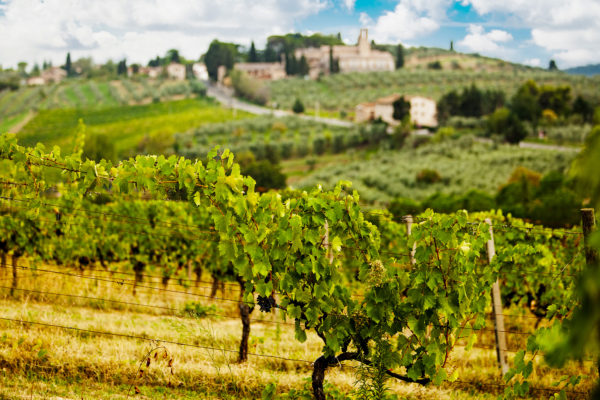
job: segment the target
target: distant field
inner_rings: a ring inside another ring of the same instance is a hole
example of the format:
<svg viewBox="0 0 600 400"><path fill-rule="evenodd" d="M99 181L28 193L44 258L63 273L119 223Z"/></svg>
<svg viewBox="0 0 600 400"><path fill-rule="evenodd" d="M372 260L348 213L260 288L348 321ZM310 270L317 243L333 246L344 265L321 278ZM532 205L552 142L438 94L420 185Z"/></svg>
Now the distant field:
<svg viewBox="0 0 600 400"><path fill-rule="evenodd" d="M86 134L104 134L113 139L117 151L123 151L133 147L146 135L151 136L158 133L163 134L172 134L185 131L203 124L218 122L239 118L249 117L246 113L237 112L235 117L232 111L223 108L207 99L189 99L183 100L135 106L117 106L100 109L67 109L43 110L19 131L19 139L22 144L33 145L39 141L47 145L58 145L69 150L78 127L78 122L80 118L86 126Z"/></svg>
<svg viewBox="0 0 600 400"><path fill-rule="evenodd" d="M421 200L437 192L452 194L460 194L472 189L477 189L493 194L501 184L505 183L514 169L519 165L541 173L557 170L565 171L576 153L536 149L526 149L508 145L487 144L475 142L468 136L460 139L436 144L422 146L416 149L403 149L398 151L357 152L315 159L315 173L306 172L308 168L306 160L293 160L283 164L285 173L293 176L290 185L299 188L321 184L326 188L333 188L339 180L349 180L358 191L363 201L370 203L386 203L398 196ZM438 170L443 180L432 184L416 183L416 174L425 168Z"/></svg>
<svg viewBox="0 0 600 400"><path fill-rule="evenodd" d="M86 108L100 108L124 105L145 104L157 100L164 101L188 97L192 94L190 83L186 81L179 82L167 80L123 79L112 81L80 80L71 80L58 84L35 87L23 87L16 91L0 91L0 121L31 110Z"/></svg>
<svg viewBox="0 0 600 400"><path fill-rule="evenodd" d="M541 85L546 84L555 85L568 83L576 94L582 94L600 101L599 95L600 77L590 78L546 71L521 69L492 71L403 69L392 72L352 73L325 76L318 80L305 80L301 78L292 78L270 82L271 102L276 103L282 108L290 109L296 98L300 99L307 108L315 108L318 101L321 109L353 111L355 106L362 102L373 101L384 96L396 93L427 96L437 100L444 94L452 90L459 90L473 83L484 89L503 89L510 97L527 79L533 79Z"/></svg>

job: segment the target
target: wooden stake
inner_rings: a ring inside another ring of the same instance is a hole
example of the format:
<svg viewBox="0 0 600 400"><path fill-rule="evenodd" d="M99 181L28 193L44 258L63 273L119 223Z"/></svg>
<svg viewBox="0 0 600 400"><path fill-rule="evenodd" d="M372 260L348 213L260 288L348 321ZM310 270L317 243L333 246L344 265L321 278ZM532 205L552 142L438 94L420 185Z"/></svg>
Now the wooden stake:
<svg viewBox="0 0 600 400"><path fill-rule="evenodd" d="M498 279L492 286L492 304L494 316L497 358L503 375L505 375L508 371L507 350L504 320L499 281ZM488 218L484 221L489 225L490 239L487 243L488 260L490 264L495 256L495 246L491 219Z"/></svg>
<svg viewBox="0 0 600 400"><path fill-rule="evenodd" d="M325 231L324 239L323 240L323 244L326 249L328 259L330 264L333 263L333 253L331 250L329 240L329 230L328 221L326 220L324 225Z"/></svg>
<svg viewBox="0 0 600 400"><path fill-rule="evenodd" d="M408 215L404 217L404 218L406 222L407 232L407 236L410 237L412 232L412 229L413 219L412 215ZM411 264L414 265L416 264L415 256L416 250L416 242L415 242L410 253L410 256Z"/></svg>

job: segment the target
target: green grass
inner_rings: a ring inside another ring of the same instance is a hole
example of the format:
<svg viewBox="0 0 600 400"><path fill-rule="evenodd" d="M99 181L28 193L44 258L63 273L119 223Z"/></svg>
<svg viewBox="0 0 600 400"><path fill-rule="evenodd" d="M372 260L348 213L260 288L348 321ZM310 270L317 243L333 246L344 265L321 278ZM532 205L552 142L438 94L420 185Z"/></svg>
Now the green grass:
<svg viewBox="0 0 600 400"><path fill-rule="evenodd" d="M164 359L154 359L141 377L137 372L139 363L153 346L146 341L90 334L37 325L28 326L0 320L0 399L46 399L59 397L69 399L258 399L267 383L277 383L277 396L305 387L312 371L311 364L251 356L247 363L237 364L235 354L163 343L174 362L172 375ZM132 306L99 308L88 299L39 294L18 294L13 298L4 289L0 294L0 317L26 320L115 333L130 334L224 349L237 349L241 328L236 302L218 302L220 318L182 318L160 309ZM389 392L401 399L495 399L499 393L499 388L478 383L501 383L494 350L477 348L465 350L466 340L460 339L448 360L448 369L459 371L459 379L475 385L445 383L441 386L429 385L425 387L389 380ZM36 277L21 274L20 285L37 291L107 298L179 309L193 296L167 296L153 290L140 290L136 296L117 285L104 285L90 280L67 276L50 279L44 274ZM249 343L252 352L313 361L321 354L322 340L313 332L309 332L304 343L296 341L293 325L278 325L271 323L280 320L276 314L260 313L255 309L251 318L264 321L253 321ZM593 362L569 363L561 370L546 368L539 356L534 362L534 370L529 380L533 387L548 387L562 375L588 375L575 390L588 391L597 379L596 366ZM326 381L346 395L355 391L356 374L354 369L333 367L327 370ZM506 318L506 330L531 331L535 322L524 309L506 309L506 314L526 316ZM493 346L495 337L491 331L481 331L476 345ZM227 286L219 295L225 298L237 298L238 292L235 286ZM524 346L525 339L511 334L509 346ZM548 398L548 392L529 393L529 398ZM190 293L205 293L202 287L188 289ZM140 394L128 393L132 384L139 388ZM167 288L182 291L172 280ZM158 286L159 280L155 279L144 283ZM210 300L203 298L198 302L208 305ZM509 362L513 362L514 353L510 352ZM5 279L9 273L3 272L0 276ZM103 274L99 269L92 274Z"/></svg>
<svg viewBox="0 0 600 400"><path fill-rule="evenodd" d="M28 112L24 112L14 116L6 118L0 121L0 134L8 132L10 132L11 128L18 124L26 118L28 114Z"/></svg>
<svg viewBox="0 0 600 400"><path fill-rule="evenodd" d="M90 87L89 84L84 84L80 86L81 93L84 95L87 104L92 105L96 104L100 99L97 99Z"/></svg>
<svg viewBox="0 0 600 400"><path fill-rule="evenodd" d="M71 106L76 107L77 107L81 106L81 102L79 98L76 94L73 88L74 87L70 85L63 88L63 92L65 97L69 102Z"/></svg>
<svg viewBox="0 0 600 400"><path fill-rule="evenodd" d="M19 139L22 144L33 145L38 142L48 145L59 145L69 151L78 126L79 118L86 124L86 135L103 134L114 140L117 151L125 151L135 146L144 135L163 134L171 134L188 130L206 123L211 123L234 119L232 111L222 108L208 100L200 99L183 100L136 106L122 106L106 108L97 110L91 109L71 109L43 110L22 129L19 135ZM245 118L249 114L238 112L236 118Z"/></svg>

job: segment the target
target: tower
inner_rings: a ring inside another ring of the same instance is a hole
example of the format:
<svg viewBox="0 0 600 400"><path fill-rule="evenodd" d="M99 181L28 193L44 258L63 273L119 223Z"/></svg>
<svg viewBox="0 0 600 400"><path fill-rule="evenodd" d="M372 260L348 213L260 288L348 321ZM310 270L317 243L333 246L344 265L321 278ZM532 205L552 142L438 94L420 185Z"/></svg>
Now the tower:
<svg viewBox="0 0 600 400"><path fill-rule="evenodd" d="M360 29L360 34L358 40L358 47L359 55L362 56L366 56L369 54L370 50L370 44L368 38L368 29L364 28Z"/></svg>

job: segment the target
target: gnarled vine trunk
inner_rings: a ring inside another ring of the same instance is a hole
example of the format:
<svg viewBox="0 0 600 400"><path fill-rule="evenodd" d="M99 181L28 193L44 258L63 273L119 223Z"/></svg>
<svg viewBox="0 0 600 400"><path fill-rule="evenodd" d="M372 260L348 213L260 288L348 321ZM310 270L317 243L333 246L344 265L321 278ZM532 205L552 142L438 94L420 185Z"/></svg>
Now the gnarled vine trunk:
<svg viewBox="0 0 600 400"><path fill-rule="evenodd" d="M213 277L213 279L211 289L210 298L213 299L216 295L218 290L219 284L219 280L215 277Z"/></svg>
<svg viewBox="0 0 600 400"><path fill-rule="evenodd" d="M18 284L18 276L17 272L18 266L18 262L19 256L18 256L14 254L12 256L12 282L10 291L10 295L13 296L14 292L17 288Z"/></svg>
<svg viewBox="0 0 600 400"><path fill-rule="evenodd" d="M239 305L240 315L242 323L242 336L240 344L239 353L239 357L238 361L241 363L247 361L248 357L248 344L250 333L250 313L254 310L250 306L243 301L244 285L244 281L240 278L238 278L238 282L240 285L240 290Z"/></svg>
<svg viewBox="0 0 600 400"><path fill-rule="evenodd" d="M134 297L136 294L136 290L138 283L142 281L143 279L143 272L145 268L145 264L139 261L137 261L134 265L135 278L133 286L133 292L132 290Z"/></svg>
<svg viewBox="0 0 600 400"><path fill-rule="evenodd" d="M4 275L6 274L7 262L7 253L3 251L1 253L0 251L1 257L0 255L1 268L0 275Z"/></svg>
<svg viewBox="0 0 600 400"><path fill-rule="evenodd" d="M358 353L354 352L345 352L336 357L332 356L327 357L323 356L319 357L314 363L313 369L312 380L313 395L316 400L326 400L326 396L324 390L324 381L326 369L330 366L339 365L342 361L355 360L358 358Z"/></svg>

